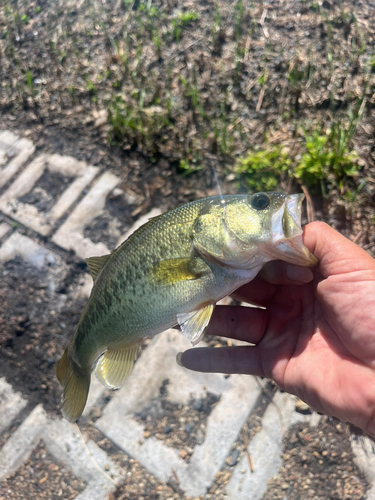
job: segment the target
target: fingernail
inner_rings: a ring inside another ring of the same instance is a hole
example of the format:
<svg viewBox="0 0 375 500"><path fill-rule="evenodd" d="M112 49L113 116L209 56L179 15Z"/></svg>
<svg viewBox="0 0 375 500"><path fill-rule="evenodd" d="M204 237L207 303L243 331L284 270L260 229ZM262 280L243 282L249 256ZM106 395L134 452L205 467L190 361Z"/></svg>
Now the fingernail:
<svg viewBox="0 0 375 500"><path fill-rule="evenodd" d="M176 355L176 361L179 366L184 367L184 366L181 361L182 355L184 353L180 352Z"/></svg>
<svg viewBox="0 0 375 500"><path fill-rule="evenodd" d="M303 267L292 265L288 265L286 270L286 274L289 280L293 281L297 283L306 283L310 282L313 278L313 273L311 269L307 267Z"/></svg>

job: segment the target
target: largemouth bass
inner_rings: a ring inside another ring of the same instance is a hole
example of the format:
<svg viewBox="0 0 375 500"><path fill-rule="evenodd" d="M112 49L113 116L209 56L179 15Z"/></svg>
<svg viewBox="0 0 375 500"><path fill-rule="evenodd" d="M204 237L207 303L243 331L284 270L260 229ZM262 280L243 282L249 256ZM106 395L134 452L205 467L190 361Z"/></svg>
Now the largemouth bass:
<svg viewBox="0 0 375 500"><path fill-rule="evenodd" d="M216 196L189 203L160 216L151 219L109 255L87 259L87 263L94 280L94 286L73 337L57 366L57 376L63 388L62 411L67 420L76 421L84 409L89 389L92 364L96 362L95 373L100 382L111 388L119 388L131 372L142 339L159 333L178 324L183 334L194 344L200 341L208 324L216 302L253 279L266 262L278 259L304 266L314 266L317 260L302 243L301 208L304 195L287 195L279 193L258 193L253 195Z"/></svg>

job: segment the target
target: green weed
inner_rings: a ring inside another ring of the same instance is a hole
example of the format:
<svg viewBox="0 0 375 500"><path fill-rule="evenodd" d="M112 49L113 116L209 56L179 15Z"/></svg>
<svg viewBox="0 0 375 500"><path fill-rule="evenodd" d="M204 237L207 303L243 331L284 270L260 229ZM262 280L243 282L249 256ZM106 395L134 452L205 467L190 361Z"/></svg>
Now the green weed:
<svg viewBox="0 0 375 500"><path fill-rule="evenodd" d="M29 71L27 71L26 74L26 81L28 86L31 91L32 93L33 91L33 80L32 73Z"/></svg>
<svg viewBox="0 0 375 500"><path fill-rule="evenodd" d="M239 0L236 5L234 9L234 30L235 40L237 40L241 37L243 29L244 17L244 9L242 0Z"/></svg>
<svg viewBox="0 0 375 500"><path fill-rule="evenodd" d="M358 164L358 154L350 146L351 140L356 128L356 124L352 119L348 125L343 122L334 123L330 129L322 130L316 130L309 134L304 130L305 147L306 152L302 154L301 159L294 169L294 176L307 186L312 188L320 185L321 190L323 195L326 195L328 185L332 185L342 191L346 179L357 175L360 168Z"/></svg>
<svg viewBox="0 0 375 500"><path fill-rule="evenodd" d="M97 90L95 85L90 79L87 75L86 78L86 88L90 95L94 96L96 94Z"/></svg>
<svg viewBox="0 0 375 500"><path fill-rule="evenodd" d="M121 143L133 144L135 142L139 145L144 145L151 150L155 150L155 138L159 136L168 124L167 112L162 108L158 106L154 106L146 107L142 109L144 96L141 90L138 97L141 102L133 104L127 103L119 96L114 98L108 105L109 121L112 126L112 134L115 140Z"/></svg>
<svg viewBox="0 0 375 500"><path fill-rule="evenodd" d="M234 170L241 182L252 191L273 191L280 184L282 177L287 176L291 166L291 162L284 147L280 145L274 145L262 150L260 149L255 149L249 152L246 157L240 158L235 165Z"/></svg>
<svg viewBox="0 0 375 500"><path fill-rule="evenodd" d="M186 158L180 160L178 168L182 176L186 176L191 174L202 169L204 167L203 166L199 164L195 164L194 160L190 160L188 157L184 157Z"/></svg>
<svg viewBox="0 0 375 500"><path fill-rule="evenodd" d="M198 20L198 14L189 10L188 12L179 12L176 18L172 19L172 37L178 42L180 41L182 29L192 23Z"/></svg>
<svg viewBox="0 0 375 500"><path fill-rule="evenodd" d="M206 113L205 113L202 101L196 84L195 71L192 76L194 81L192 85L185 77L180 77L180 80L184 88L185 95L189 100L193 109L199 112L199 113L203 118L207 117Z"/></svg>

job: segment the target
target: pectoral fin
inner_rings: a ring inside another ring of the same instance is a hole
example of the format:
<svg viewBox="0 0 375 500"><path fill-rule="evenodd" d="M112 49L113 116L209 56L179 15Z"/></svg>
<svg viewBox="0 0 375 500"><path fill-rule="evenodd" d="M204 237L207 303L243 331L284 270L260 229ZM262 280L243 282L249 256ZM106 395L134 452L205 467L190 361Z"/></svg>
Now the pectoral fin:
<svg viewBox="0 0 375 500"><path fill-rule="evenodd" d="M177 315L178 322L185 337L194 345L198 343L202 338L204 334L209 322L214 309L214 304L209 304L204 307L198 310L193 311L186 313L182 313Z"/></svg>
<svg viewBox="0 0 375 500"><path fill-rule="evenodd" d="M140 341L117 349L109 349L98 359L95 370L95 374L98 380L105 386L112 389L120 388L132 371L134 363L137 357L140 344Z"/></svg>
<svg viewBox="0 0 375 500"><path fill-rule="evenodd" d="M89 270L94 282L100 272L111 256L111 254L106 255L97 257L91 257L86 259L86 263L89 269Z"/></svg>
<svg viewBox="0 0 375 500"><path fill-rule="evenodd" d="M154 267L153 272L153 276L155 280L162 284L172 285L184 281L197 279L199 278L209 271L209 267L201 259L188 257L190 258L180 258L163 260Z"/></svg>

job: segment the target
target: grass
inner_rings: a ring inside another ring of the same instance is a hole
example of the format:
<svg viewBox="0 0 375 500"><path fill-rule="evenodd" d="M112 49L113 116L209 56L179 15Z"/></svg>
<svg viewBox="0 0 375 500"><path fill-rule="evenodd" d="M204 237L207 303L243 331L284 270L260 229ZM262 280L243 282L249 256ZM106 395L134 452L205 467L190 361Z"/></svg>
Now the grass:
<svg viewBox="0 0 375 500"><path fill-rule="evenodd" d="M251 191L271 191L281 187L282 182L289 178L296 184L300 183L315 192L320 191L323 197L327 197L328 192L333 189L342 198L348 198L354 203L353 193L350 181L358 177L362 167L358 153L352 148L352 140L361 117L360 113L351 112L346 117L331 123L330 127L325 129L315 128L309 132L302 127L303 134L299 141L299 153L292 157L282 144L270 145L263 149L254 149L237 161L234 170L239 180ZM362 184L356 194L360 191L365 184Z"/></svg>
<svg viewBox="0 0 375 500"><path fill-rule="evenodd" d="M171 23L172 29L172 37L178 42L180 41L181 35L182 30L191 24L198 20L198 14L189 10L188 12L178 12L176 18L172 19Z"/></svg>
<svg viewBox="0 0 375 500"><path fill-rule="evenodd" d="M270 145L263 149L255 149L248 152L246 156L239 159L234 167L234 171L243 186L251 192L264 191L275 191L280 184L283 177L288 174L291 164L291 162L285 149L282 145Z"/></svg>
<svg viewBox="0 0 375 500"><path fill-rule="evenodd" d="M268 8L259 2L213 0L210 10L198 1L187 8L158 0L147 1L88 0L84 3L67 0L57 9L39 2L5 1L0 16L0 53L7 84L0 89L0 105L13 114L29 111L46 126L59 122L67 109L83 108L82 116L75 113L69 126L88 131L89 116L104 108L108 109L108 123L97 131L94 139L109 145L115 144L125 150L138 149L148 158L155 158L155 152L170 159L180 175L200 178L214 156L219 175L232 170L244 188L252 190L299 188L300 183L320 195L350 197L370 174L359 164L358 125L362 119L372 131L375 84L374 33L365 29L363 8L345 0L339 2L289 1ZM368 107L349 115L359 102L369 102ZM353 198L356 204L362 201L363 186ZM370 139L369 146L361 146L361 156L370 152Z"/></svg>
<svg viewBox="0 0 375 500"><path fill-rule="evenodd" d="M342 192L345 182L348 177L356 177L360 169L358 162L359 157L355 150L350 147L350 128L346 129L345 125L341 122L336 122L330 129L322 130L315 130L309 135L305 130L304 141L305 139L304 147L305 151L302 155L301 159L296 165L293 171L294 177L310 188L320 187L323 196L327 196L328 188L333 186L337 188Z"/></svg>

